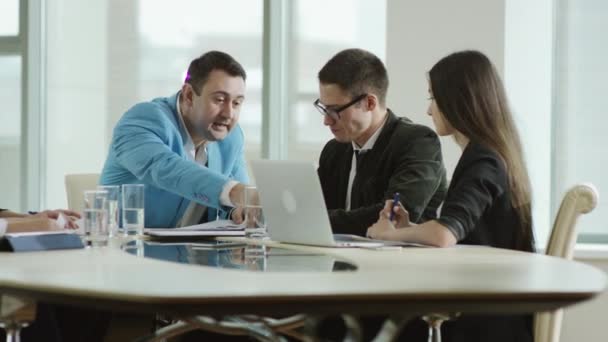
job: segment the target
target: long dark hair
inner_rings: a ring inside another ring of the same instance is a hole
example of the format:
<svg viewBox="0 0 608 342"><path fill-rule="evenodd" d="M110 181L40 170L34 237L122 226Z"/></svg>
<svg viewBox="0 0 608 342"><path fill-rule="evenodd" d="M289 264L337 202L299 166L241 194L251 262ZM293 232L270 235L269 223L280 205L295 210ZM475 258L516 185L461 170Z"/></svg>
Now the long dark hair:
<svg viewBox="0 0 608 342"><path fill-rule="evenodd" d="M486 147L498 154L503 161L507 171L511 203L519 218L520 224L516 232L516 250L534 251L534 240L532 228L530 183L523 157L521 142L508 103L503 83L491 61L480 51L462 51L448 55L435 64L429 73L430 87L438 108L452 127L467 137L470 141Z"/></svg>

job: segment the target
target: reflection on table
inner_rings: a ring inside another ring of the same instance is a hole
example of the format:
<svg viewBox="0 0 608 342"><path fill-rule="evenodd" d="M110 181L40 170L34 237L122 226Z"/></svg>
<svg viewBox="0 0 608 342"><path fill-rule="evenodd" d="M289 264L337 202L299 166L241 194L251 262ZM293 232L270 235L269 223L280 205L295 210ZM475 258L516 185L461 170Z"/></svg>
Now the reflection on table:
<svg viewBox="0 0 608 342"><path fill-rule="evenodd" d="M358 268L353 264L335 257L315 252L305 252L261 245L252 245L236 242L209 241L195 242L159 242L138 240L125 243L121 248L126 252L137 256L173 262L231 269L239 269L252 271L275 272L322 272L353 271Z"/></svg>

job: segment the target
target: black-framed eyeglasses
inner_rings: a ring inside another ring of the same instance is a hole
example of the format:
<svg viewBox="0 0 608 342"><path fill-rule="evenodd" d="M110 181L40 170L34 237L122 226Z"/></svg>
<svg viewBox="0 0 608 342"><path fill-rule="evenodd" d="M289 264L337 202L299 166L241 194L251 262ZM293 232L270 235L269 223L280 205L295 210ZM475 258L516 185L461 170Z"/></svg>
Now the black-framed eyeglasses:
<svg viewBox="0 0 608 342"><path fill-rule="evenodd" d="M343 105L334 108L328 107L321 103L319 98L313 102L316 109L323 115L328 116L335 120L340 120L340 112L357 103L366 97L369 94L361 94L353 99L353 100Z"/></svg>

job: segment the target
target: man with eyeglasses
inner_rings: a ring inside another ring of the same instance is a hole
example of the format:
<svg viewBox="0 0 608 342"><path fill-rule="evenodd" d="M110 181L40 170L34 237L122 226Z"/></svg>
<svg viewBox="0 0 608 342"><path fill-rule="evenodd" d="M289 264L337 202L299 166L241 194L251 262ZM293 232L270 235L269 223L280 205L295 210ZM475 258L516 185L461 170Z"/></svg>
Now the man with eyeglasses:
<svg viewBox="0 0 608 342"><path fill-rule="evenodd" d="M320 96L313 104L323 114L324 124L330 128L334 138L325 145L320 157L318 171L332 227L334 233L365 235L367 228L375 222L387 199L392 199L395 193L399 193L401 202L408 211L412 222L425 221L436 218L438 209L446 193L446 179L438 137L429 127L415 124L409 119L396 116L386 105L386 96L389 82L387 72L381 60L371 53L360 49L348 49L340 52L330 59L318 73Z"/></svg>
<svg viewBox="0 0 608 342"><path fill-rule="evenodd" d="M191 61L182 89L171 96L137 104L126 112L114 128L111 146L100 180L102 185L116 185L134 183L145 184L145 224L148 228L185 226L227 217L231 208L240 205L248 178L244 156L244 135L238 123L241 108L245 98L246 71L231 55L218 51L210 51ZM232 211L232 219L239 223L242 219L241 210Z"/></svg>

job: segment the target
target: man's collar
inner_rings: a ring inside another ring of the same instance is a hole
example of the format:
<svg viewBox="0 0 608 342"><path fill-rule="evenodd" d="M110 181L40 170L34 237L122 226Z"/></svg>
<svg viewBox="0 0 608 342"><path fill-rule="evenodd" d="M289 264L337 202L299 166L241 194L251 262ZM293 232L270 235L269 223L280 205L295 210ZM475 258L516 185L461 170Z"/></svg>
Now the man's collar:
<svg viewBox="0 0 608 342"><path fill-rule="evenodd" d="M176 100L176 110L181 133L184 140L184 146L190 146L193 148L195 148L193 141L189 132L185 124L184 118L183 118L180 106L181 91L177 93Z"/></svg>
<svg viewBox="0 0 608 342"><path fill-rule="evenodd" d="M386 123L389 116L389 114L388 109L387 111L384 118L382 122L373 134L362 147L358 147L356 143L353 140L352 144L353 150L368 150L372 149L376 142L382 130Z"/></svg>

